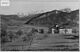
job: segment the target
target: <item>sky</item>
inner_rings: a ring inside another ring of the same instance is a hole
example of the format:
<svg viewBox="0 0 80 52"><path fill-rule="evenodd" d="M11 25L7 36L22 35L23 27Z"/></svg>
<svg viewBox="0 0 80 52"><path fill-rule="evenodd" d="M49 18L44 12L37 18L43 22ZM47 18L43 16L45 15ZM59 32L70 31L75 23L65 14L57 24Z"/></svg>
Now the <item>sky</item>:
<svg viewBox="0 0 80 52"><path fill-rule="evenodd" d="M79 9L79 0L10 0L10 5L8 6L0 6L0 14L12 14L23 13L27 15L27 14L31 14L40 12L44 12L53 10L57 9L70 8L73 10L78 9Z"/></svg>

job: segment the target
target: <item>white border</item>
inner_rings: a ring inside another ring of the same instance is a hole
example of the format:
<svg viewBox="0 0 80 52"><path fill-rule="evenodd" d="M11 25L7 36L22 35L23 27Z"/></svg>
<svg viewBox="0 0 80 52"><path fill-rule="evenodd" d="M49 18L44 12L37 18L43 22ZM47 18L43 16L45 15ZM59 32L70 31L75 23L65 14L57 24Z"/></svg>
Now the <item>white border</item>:
<svg viewBox="0 0 80 52"><path fill-rule="evenodd" d="M0 2L0 6L10 6L10 0L1 0Z"/></svg>

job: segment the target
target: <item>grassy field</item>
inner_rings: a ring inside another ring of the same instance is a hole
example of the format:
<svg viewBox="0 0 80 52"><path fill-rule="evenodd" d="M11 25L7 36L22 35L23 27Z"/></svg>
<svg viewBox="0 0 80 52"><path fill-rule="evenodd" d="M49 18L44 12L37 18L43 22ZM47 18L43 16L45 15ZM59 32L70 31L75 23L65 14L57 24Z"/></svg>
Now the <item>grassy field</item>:
<svg viewBox="0 0 80 52"><path fill-rule="evenodd" d="M8 27L7 31L11 31L15 32L19 30L20 29L26 30L24 31L27 33L25 33L17 38L17 39L11 42L8 42L4 44L1 44L1 50L3 51L7 51L5 50L9 51L11 50L14 51L21 51L19 50L24 51L78 51L79 49L79 34L78 33L68 34L57 34L45 33L41 34L43 33L36 33L38 32L33 33L29 32L31 33L27 32L32 28L34 27L35 28L42 28L44 27L39 27L31 26L27 25L29 26L17 26L19 27L15 26L16 27L12 26L14 27ZM31 35L32 33L33 37L30 37L32 38L28 41L29 40L25 40L23 41L24 36L25 37L28 38L30 38L25 35L30 34Z"/></svg>

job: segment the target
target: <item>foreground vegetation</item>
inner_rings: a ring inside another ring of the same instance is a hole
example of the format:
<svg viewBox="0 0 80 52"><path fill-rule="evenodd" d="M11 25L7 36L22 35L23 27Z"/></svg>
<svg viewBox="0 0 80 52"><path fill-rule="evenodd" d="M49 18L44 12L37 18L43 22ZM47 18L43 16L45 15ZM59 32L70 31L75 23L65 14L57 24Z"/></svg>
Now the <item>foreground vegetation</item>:
<svg viewBox="0 0 80 52"><path fill-rule="evenodd" d="M16 51L20 50L18 51L22 50L25 51L23 50L27 51L26 50L30 51L31 50L36 51L34 50L39 51L40 50L41 51L45 51L46 50L51 51L51 50L55 51L59 51L57 50L61 51L59 50L64 51L62 50L67 51L74 51L72 50L78 51L79 49L79 45L78 47L79 43L79 34L78 33L68 34L57 34L45 33L41 33L35 32L35 30L33 27L32 30L30 32L24 31L19 28L20 29L16 29L15 27L16 31L14 29L13 31L8 29L6 30L2 29L4 30L0 30L2 31L1 34L2 32L1 39L1 50L4 50L2 51L6 50L10 50L15 51L16 49ZM26 26L25 30L27 28Z"/></svg>

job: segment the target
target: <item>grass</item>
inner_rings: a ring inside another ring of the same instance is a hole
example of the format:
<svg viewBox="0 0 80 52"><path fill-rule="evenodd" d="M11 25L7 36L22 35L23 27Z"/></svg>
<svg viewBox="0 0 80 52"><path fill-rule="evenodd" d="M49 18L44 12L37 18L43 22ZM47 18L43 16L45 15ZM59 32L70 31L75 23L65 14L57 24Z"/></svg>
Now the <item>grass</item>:
<svg viewBox="0 0 80 52"><path fill-rule="evenodd" d="M30 33L27 31L34 27L35 26L22 26L20 27L12 27L13 28L14 28L12 31L14 32L15 30L15 32L21 28L21 29L26 30L22 32L26 32L26 33L22 35L18 38L17 37L16 41L3 44L1 44L1 50L4 51L78 51L79 49L79 34L52 34L42 33L44 34L38 33L33 33L35 34L31 33L30 34L34 35L34 36L31 43L28 41L27 40L23 41L22 38L24 37L29 38L25 36ZM11 30L11 27L7 29L9 30L7 31L10 31Z"/></svg>
<svg viewBox="0 0 80 52"><path fill-rule="evenodd" d="M53 51L56 50L57 51L57 50L64 50L65 52L66 50L78 50L78 45L79 43L78 42L79 40L78 39L76 40L76 39L66 39L60 36L58 36L58 35L56 36L56 35L49 36L48 38L45 39L40 39L39 41L38 39L34 39L31 45L27 44L27 42L22 42L22 41L16 42L14 44L8 45L8 46L6 45L6 47L4 46L4 48L2 47L3 48L3 51L5 49L8 50L9 48L10 50L16 50L17 49L17 50L38 50L39 51L39 50L53 50ZM25 45L25 48L24 48ZM59 37L59 38L58 38ZM22 42L22 43L21 42ZM20 44L20 45L19 45ZM13 45L13 46L12 45ZM15 48L16 47L16 48ZM7 48L7 49L6 49Z"/></svg>

